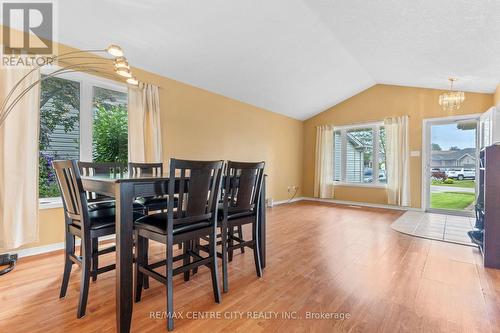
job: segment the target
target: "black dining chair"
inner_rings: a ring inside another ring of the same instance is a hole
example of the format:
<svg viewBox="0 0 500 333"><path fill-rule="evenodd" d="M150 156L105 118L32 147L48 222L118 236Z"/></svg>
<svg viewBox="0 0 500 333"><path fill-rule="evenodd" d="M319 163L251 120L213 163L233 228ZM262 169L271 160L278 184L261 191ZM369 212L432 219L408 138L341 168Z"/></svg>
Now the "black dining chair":
<svg viewBox="0 0 500 333"><path fill-rule="evenodd" d="M81 176L103 176L117 178L125 174L127 170L127 164L116 162L86 162L78 161L78 165ZM115 198L92 192L86 191L86 195L88 204L88 208L90 212L103 209L108 210L116 207ZM97 254L98 242L93 242L92 244L93 250L92 267L92 280L96 281L98 276L96 267L98 267L99 258ZM146 212L146 207L138 200L134 200L133 207L134 212L145 214ZM81 246L80 251L80 257L83 250Z"/></svg>
<svg viewBox="0 0 500 333"><path fill-rule="evenodd" d="M128 163L129 170L129 174L134 177L149 176L159 176L163 175L163 163L133 163ZM136 202L143 204L145 207L145 213L148 214L152 211L162 211L167 209L167 198L163 196L155 196L153 197L143 197L137 198Z"/></svg>
<svg viewBox="0 0 500 333"><path fill-rule="evenodd" d="M221 301L221 297L218 278L216 245L217 241L217 207L221 181L223 161L192 161L171 159L168 189L168 205L167 212L148 215L135 222L135 234L137 241L136 276L135 280L136 286L135 302L140 302L143 284L144 274L151 277L167 286L167 330L172 330L174 326L173 317L174 312L173 301L173 276L184 272L184 279L189 280L190 269L206 266L211 270L213 292L216 304ZM166 244L166 260L150 264L148 262L148 240L152 240ZM204 236L208 236L209 242L207 248L208 255L204 257L193 251L192 243ZM183 243L183 253L174 257L173 252L173 245ZM153 269L166 266L166 276L162 275ZM182 266L174 268L172 262L182 260ZM178 198L177 208L174 207L174 197Z"/></svg>
<svg viewBox="0 0 500 333"><path fill-rule="evenodd" d="M116 251L115 245L98 251L98 238L115 234L115 208L88 210L87 194L83 188L78 166L76 160L67 160L65 161L53 161L53 166L62 196L65 218L65 259L64 270L60 294L60 298L65 297L73 263L81 266L82 275L80 285L80 295L77 313L77 318L85 316L89 287L90 275L96 275L115 269L115 264L110 265L99 268L97 262L91 267L92 259L104 254ZM81 255L77 256L75 252L75 237L81 238ZM134 219L138 219L142 214L134 212Z"/></svg>
<svg viewBox="0 0 500 333"><path fill-rule="evenodd" d="M223 213L220 219L222 254L223 286L223 292L228 292L228 261L232 260L234 250L248 247L253 250L256 273L258 277L262 277L262 272L259 245L257 236L259 225L259 199L262 187L265 163L263 162L252 163L228 161L226 166L223 205ZM241 233L237 236L234 229L241 230L242 226L247 224L251 224L252 230L252 236L250 240L245 240L241 237Z"/></svg>

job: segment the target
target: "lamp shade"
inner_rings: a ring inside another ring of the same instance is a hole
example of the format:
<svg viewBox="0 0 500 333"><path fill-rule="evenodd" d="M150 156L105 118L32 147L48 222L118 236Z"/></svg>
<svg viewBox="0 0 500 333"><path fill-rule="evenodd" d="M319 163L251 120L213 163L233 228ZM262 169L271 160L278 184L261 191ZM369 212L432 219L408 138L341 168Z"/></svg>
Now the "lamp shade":
<svg viewBox="0 0 500 333"><path fill-rule="evenodd" d="M131 71L127 68L121 67L116 69L116 73L121 76L128 78L131 78L132 76Z"/></svg>
<svg viewBox="0 0 500 333"><path fill-rule="evenodd" d="M115 44L110 44L106 49L106 51L110 54L115 57L122 57L124 53L120 46L119 46Z"/></svg>
<svg viewBox="0 0 500 333"><path fill-rule="evenodd" d="M127 79L126 82L131 85L137 86L139 85L139 81L134 77L131 77Z"/></svg>

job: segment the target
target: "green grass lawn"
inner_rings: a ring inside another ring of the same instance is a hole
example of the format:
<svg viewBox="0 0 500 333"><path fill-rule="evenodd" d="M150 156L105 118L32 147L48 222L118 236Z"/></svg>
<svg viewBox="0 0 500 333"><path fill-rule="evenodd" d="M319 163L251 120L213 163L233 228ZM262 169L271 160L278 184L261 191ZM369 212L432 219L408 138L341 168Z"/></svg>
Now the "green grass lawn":
<svg viewBox="0 0 500 333"><path fill-rule="evenodd" d="M453 184L445 184L441 181L437 180L432 180L432 185L441 186L457 187L466 188L474 188L475 186L475 181L473 180L453 180Z"/></svg>
<svg viewBox="0 0 500 333"><path fill-rule="evenodd" d="M447 209L462 210L464 209L474 202L475 198L475 193L447 192L440 192L438 193L431 193L431 208L443 209Z"/></svg>

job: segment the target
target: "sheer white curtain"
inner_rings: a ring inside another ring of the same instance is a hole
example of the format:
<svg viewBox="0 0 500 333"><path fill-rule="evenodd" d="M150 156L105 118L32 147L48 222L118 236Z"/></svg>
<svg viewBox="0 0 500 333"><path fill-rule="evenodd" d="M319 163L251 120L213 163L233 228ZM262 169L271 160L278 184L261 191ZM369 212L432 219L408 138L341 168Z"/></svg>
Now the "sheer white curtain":
<svg viewBox="0 0 500 333"><path fill-rule="evenodd" d="M329 125L317 126L316 143L315 172L314 191L315 197L324 198L333 198L334 194L334 181L333 158L334 152L333 131L333 127Z"/></svg>
<svg viewBox="0 0 500 333"><path fill-rule="evenodd" d="M0 249L13 249L25 244L38 241L38 165L40 84L31 89L17 104L0 127ZM15 68L2 68L0 72L0 103L3 103L9 91L31 69ZM37 70L24 79L13 95L14 99L22 91L40 78L40 74Z"/></svg>
<svg viewBox="0 0 500 333"><path fill-rule="evenodd" d="M408 116L396 117L386 118L384 122L387 138L387 150L386 154L387 174L388 202L390 204L402 206L410 206L410 166L409 151Z"/></svg>
<svg viewBox="0 0 500 333"><path fill-rule="evenodd" d="M160 120L160 107L158 87L154 85L141 83L139 87L129 87L128 94L128 115L129 129L128 133L129 141L129 161L140 163L153 163L162 161L162 146Z"/></svg>

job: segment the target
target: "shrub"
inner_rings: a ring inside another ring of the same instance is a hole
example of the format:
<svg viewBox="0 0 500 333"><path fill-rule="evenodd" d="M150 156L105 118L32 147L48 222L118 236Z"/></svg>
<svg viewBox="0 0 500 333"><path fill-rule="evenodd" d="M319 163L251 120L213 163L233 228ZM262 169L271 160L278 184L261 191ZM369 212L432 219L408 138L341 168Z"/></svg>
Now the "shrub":
<svg viewBox="0 0 500 333"><path fill-rule="evenodd" d="M42 198L56 197L60 196L60 192L56 182L55 175L54 171L51 164L54 157L40 152L39 155L39 197Z"/></svg>
<svg viewBox="0 0 500 333"><path fill-rule="evenodd" d="M97 109L95 115L93 131L93 145L94 143L93 158L94 162L118 162L127 163L128 159L128 127L127 110L125 105L119 105L108 107L101 105L97 105Z"/></svg>
<svg viewBox="0 0 500 333"><path fill-rule="evenodd" d="M443 180L447 179L446 173L441 171L433 171L431 175L433 177L436 179Z"/></svg>
<svg viewBox="0 0 500 333"><path fill-rule="evenodd" d="M446 179L442 182L445 184L454 184L454 180L450 178Z"/></svg>

